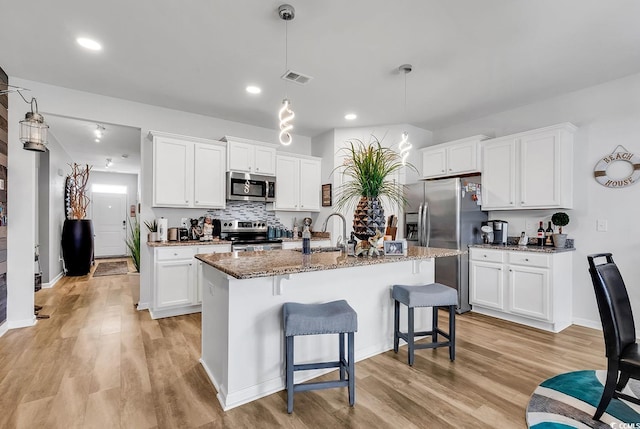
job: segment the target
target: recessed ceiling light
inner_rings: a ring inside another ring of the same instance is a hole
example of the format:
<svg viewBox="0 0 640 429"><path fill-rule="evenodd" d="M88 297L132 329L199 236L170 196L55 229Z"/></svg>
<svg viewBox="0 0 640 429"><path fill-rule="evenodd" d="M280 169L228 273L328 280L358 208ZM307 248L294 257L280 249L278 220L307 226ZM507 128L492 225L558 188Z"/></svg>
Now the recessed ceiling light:
<svg viewBox="0 0 640 429"><path fill-rule="evenodd" d="M95 141L96 143L100 143L100 139L98 138L96 138Z"/></svg>
<svg viewBox="0 0 640 429"><path fill-rule="evenodd" d="M76 40L79 45L85 48L90 50L97 51L102 50L102 48L101 44L94 40L86 38L80 37L79 36Z"/></svg>
<svg viewBox="0 0 640 429"><path fill-rule="evenodd" d="M260 94L262 89L256 86L250 85L246 87L246 91L251 94Z"/></svg>
<svg viewBox="0 0 640 429"><path fill-rule="evenodd" d="M347 120L355 120L357 117L358 116L354 113L347 113L344 118Z"/></svg>

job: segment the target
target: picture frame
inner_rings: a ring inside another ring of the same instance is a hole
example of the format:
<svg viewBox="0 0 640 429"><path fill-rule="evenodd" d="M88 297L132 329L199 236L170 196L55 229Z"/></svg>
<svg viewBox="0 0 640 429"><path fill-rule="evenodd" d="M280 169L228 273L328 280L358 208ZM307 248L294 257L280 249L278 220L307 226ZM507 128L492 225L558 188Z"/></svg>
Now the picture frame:
<svg viewBox="0 0 640 429"><path fill-rule="evenodd" d="M383 241L384 256L402 256L406 255L407 245L405 241L393 240L387 240Z"/></svg>
<svg viewBox="0 0 640 429"><path fill-rule="evenodd" d="M323 184L322 187L322 206L324 207L328 207L332 206L332 184Z"/></svg>

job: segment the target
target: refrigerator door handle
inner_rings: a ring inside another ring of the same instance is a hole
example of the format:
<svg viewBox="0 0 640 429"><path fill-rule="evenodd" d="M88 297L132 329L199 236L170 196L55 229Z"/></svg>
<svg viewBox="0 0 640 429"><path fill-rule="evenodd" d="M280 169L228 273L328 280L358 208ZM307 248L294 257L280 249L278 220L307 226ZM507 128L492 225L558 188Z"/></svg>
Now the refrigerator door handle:
<svg viewBox="0 0 640 429"><path fill-rule="evenodd" d="M422 214L423 206L421 203L418 210L418 216L417 231L418 235L417 240L417 244L418 246L422 246L422 239L423 241L422 234Z"/></svg>
<svg viewBox="0 0 640 429"><path fill-rule="evenodd" d="M423 214L423 224L425 227L425 232L426 230L425 237L425 242L424 246L429 247L431 227L430 226L430 216L429 203L425 203L424 205Z"/></svg>

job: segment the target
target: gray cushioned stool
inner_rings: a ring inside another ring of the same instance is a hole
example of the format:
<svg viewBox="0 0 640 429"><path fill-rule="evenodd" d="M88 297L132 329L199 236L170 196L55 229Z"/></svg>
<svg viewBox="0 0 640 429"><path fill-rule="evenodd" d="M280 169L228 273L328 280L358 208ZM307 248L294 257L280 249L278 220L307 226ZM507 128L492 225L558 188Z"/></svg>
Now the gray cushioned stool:
<svg viewBox="0 0 640 429"><path fill-rule="evenodd" d="M449 347L450 360L454 362L455 356L455 311L458 299L458 295L455 289L439 283L417 286L393 285L392 296L394 300L394 351L398 353L399 339L404 339L408 344L408 364L413 367L415 349ZM414 307L433 307L432 331L414 332ZM449 332L446 333L438 328L438 307L449 307ZM408 333L400 332L399 324L400 316L400 302L408 307ZM415 344L415 337L429 336L430 334L433 342L424 344ZM438 335L443 336L447 341L438 342Z"/></svg>
<svg viewBox="0 0 640 429"><path fill-rule="evenodd" d="M320 304L284 303L283 308L283 314L285 341L287 406L288 413L292 413L294 392L340 387L348 387L349 403L352 407L355 402L354 334L357 330L357 314L345 300L341 300ZM339 361L323 362L295 365L294 360L294 335L318 335L320 334L339 334ZM294 371L329 368L340 368L340 380L294 384ZM348 334L348 356L345 360L344 333Z"/></svg>

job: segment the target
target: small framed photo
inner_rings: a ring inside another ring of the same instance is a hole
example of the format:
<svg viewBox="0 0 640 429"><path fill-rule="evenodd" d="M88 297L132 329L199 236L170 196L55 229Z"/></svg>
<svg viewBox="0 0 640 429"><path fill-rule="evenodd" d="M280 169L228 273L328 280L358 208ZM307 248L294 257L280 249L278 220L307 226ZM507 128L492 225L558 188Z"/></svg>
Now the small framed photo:
<svg viewBox="0 0 640 429"><path fill-rule="evenodd" d="M385 256L401 256L405 255L406 249L406 242L403 241L387 240L383 242L384 248L384 252Z"/></svg>
<svg viewBox="0 0 640 429"><path fill-rule="evenodd" d="M323 184L322 187L322 205L323 207L327 207L332 206L332 185L330 184Z"/></svg>

